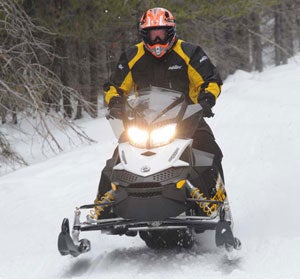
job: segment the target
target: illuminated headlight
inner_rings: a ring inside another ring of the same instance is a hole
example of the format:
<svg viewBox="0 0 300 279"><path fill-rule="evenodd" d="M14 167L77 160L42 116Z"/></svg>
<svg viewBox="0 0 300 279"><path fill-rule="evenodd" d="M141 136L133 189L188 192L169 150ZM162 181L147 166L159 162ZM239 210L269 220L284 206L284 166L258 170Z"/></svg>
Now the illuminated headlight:
<svg viewBox="0 0 300 279"><path fill-rule="evenodd" d="M149 132L148 130L139 128L140 127L133 126L128 128L128 132L127 132L130 143L133 145L141 147L146 147L149 142L151 148L152 147L158 147L166 144L173 140L175 136L176 130L176 124L170 124L163 126L153 130Z"/></svg>
<svg viewBox="0 0 300 279"><path fill-rule="evenodd" d="M176 124L169 124L153 130L152 130L150 134L150 146L159 146L164 145L170 142L174 138L176 129Z"/></svg>
<svg viewBox="0 0 300 279"><path fill-rule="evenodd" d="M130 142L134 145L141 147L146 147L148 140L148 131L134 126L128 128L128 137Z"/></svg>

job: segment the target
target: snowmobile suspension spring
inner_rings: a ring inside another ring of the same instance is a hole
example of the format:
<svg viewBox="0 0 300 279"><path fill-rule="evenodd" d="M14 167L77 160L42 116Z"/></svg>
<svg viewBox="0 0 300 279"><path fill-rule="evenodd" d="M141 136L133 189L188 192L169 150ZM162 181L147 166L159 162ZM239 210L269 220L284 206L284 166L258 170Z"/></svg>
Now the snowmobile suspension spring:
<svg viewBox="0 0 300 279"><path fill-rule="evenodd" d="M205 197L203 193L202 194L198 188L194 188L191 192L190 194L193 199L201 200L201 202L197 202L197 203L199 206L207 216L211 216L214 212L215 213L218 207L218 205L216 204L212 204L211 206L209 202L206 202L207 198Z"/></svg>
<svg viewBox="0 0 300 279"><path fill-rule="evenodd" d="M215 203L213 204L209 202L207 202L207 197L204 196L204 193L201 193L199 188L194 187L188 180L186 180L188 191L189 189L190 194L193 199L200 200L200 202L196 202L198 205L207 216L211 216L213 214L217 211L219 205ZM225 199L226 195L224 194L222 184L218 184L217 187L217 192L211 200L222 201Z"/></svg>
<svg viewBox="0 0 300 279"><path fill-rule="evenodd" d="M108 203L114 201L115 195L114 197L114 192L115 191L111 190L107 192L99 199L97 197L95 201L94 200L95 205L94 210L91 210L90 212L90 216L94 218L92 219L97 219L105 209L105 208L109 206L110 205L108 205L103 203L106 203ZM105 205L102 205L102 203L104 204Z"/></svg>

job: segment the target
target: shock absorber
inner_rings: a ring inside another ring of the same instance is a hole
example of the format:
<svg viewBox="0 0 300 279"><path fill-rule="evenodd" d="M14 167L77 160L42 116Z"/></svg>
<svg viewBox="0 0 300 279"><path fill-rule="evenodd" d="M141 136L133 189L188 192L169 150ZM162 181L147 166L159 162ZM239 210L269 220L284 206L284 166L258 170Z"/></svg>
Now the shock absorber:
<svg viewBox="0 0 300 279"><path fill-rule="evenodd" d="M107 203L113 202L115 197L115 193L113 189L104 194L100 199L96 198L94 202L96 204L93 210L90 210L89 217L94 220L97 220L105 209L105 208L109 206Z"/></svg>
<svg viewBox="0 0 300 279"><path fill-rule="evenodd" d="M194 187L190 182L191 181L186 180L186 185L190 195L193 199L199 200L199 202L196 202L198 205L207 216L211 216L214 214L216 214L218 208L218 204L217 203L213 203L206 201L208 200L207 197L205 197L204 193L201 192L199 188ZM220 197L219 189L222 187L220 187L215 195L211 200L216 200L223 201L223 197Z"/></svg>

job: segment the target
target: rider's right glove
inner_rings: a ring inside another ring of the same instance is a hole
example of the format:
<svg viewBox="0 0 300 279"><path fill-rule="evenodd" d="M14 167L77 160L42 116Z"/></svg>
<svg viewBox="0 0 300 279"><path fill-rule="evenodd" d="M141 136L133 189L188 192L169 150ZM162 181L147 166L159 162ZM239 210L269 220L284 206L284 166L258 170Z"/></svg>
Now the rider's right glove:
<svg viewBox="0 0 300 279"><path fill-rule="evenodd" d="M206 117L213 117L214 115L213 111L212 113L212 108L215 104L215 97L212 93L206 92L201 92L198 97L198 102L201 106L203 111L203 116Z"/></svg>
<svg viewBox="0 0 300 279"><path fill-rule="evenodd" d="M122 98L119 96L115 96L111 98L108 105L109 112L108 113L106 116L107 119L121 119L122 117Z"/></svg>

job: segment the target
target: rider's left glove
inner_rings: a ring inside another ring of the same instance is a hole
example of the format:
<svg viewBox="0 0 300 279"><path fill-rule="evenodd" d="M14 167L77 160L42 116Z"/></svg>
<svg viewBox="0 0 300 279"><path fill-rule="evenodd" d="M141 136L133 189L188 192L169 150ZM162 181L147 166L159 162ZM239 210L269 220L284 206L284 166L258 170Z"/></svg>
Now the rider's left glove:
<svg viewBox="0 0 300 279"><path fill-rule="evenodd" d="M121 119L122 117L122 98L119 96L113 96L109 102L108 107L109 111L107 115L106 116L107 119Z"/></svg>
<svg viewBox="0 0 300 279"><path fill-rule="evenodd" d="M215 96L211 93L207 92L203 92L199 94L198 98L198 102L201 106L203 111L203 117L207 117L209 118L214 116L214 113L212 112L212 108L215 104Z"/></svg>

